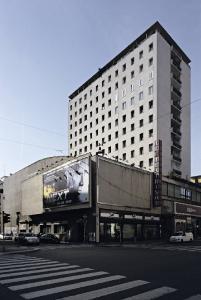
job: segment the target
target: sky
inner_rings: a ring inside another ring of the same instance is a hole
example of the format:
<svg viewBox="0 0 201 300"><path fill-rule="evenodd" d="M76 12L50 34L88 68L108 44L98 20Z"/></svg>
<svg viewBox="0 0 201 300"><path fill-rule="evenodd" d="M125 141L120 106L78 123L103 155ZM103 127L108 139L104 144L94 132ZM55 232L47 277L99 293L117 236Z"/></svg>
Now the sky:
<svg viewBox="0 0 201 300"><path fill-rule="evenodd" d="M44 157L68 154L68 137L67 118L68 96L77 88L115 56L149 27L158 20L183 50L191 60L191 108L191 149L192 175L201 174L201 46L201 0L139 0L0 0L0 177L14 172Z"/></svg>

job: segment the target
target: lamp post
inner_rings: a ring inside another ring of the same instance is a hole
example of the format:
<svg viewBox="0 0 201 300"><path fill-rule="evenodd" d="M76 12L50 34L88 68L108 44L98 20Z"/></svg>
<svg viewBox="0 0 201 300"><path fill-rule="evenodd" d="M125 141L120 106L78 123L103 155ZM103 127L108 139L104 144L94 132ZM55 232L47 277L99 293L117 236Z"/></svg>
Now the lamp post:
<svg viewBox="0 0 201 300"><path fill-rule="evenodd" d="M86 241L86 231L87 219L87 215L83 215L82 219L83 217L84 234L84 244Z"/></svg>

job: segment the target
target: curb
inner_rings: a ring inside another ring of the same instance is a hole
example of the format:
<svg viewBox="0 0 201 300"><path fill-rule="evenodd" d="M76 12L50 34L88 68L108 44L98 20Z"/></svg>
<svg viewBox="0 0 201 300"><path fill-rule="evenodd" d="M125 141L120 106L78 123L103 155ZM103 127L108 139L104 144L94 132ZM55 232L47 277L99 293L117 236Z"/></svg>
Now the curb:
<svg viewBox="0 0 201 300"><path fill-rule="evenodd" d="M33 248L35 249L25 250L12 251L8 252L10 251L6 252L5 250L5 252L1 252L0 255L1 256L15 254L27 253L36 252L40 250L40 248Z"/></svg>

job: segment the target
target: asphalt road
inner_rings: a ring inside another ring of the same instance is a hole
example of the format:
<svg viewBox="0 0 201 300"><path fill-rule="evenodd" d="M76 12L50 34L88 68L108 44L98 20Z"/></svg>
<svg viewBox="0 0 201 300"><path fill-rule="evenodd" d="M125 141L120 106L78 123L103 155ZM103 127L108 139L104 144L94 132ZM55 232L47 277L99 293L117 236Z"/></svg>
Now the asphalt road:
<svg viewBox="0 0 201 300"><path fill-rule="evenodd" d="M66 245L59 245L41 246L40 251L28 254L24 257L23 255L0 256L0 300L7 300L30 299L60 299L64 297L69 300L78 299L96 299L98 295L106 295L98 299L133 299L137 300L154 299L161 299L166 300L173 299L188 299L194 295L201 295L201 245L197 244L191 245L143 245L128 248L124 247L74 247ZM201 296L196 296L193 300L201 299ZM69 281L69 276L76 276ZM73 295L80 295L76 297L68 298ZM71 273L63 274L66 270ZM27 274L20 274L24 272L30 272ZM30 259L32 257L32 261L26 261Z"/></svg>

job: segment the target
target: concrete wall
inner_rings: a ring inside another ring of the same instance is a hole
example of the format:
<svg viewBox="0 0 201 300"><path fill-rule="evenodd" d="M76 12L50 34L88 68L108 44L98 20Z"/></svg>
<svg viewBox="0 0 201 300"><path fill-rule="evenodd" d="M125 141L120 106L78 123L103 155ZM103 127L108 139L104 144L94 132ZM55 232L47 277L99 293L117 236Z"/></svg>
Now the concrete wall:
<svg viewBox="0 0 201 300"><path fill-rule="evenodd" d="M147 209L151 209L152 178L151 173L146 172L139 169L128 167L122 164L118 163L114 163L107 159L98 157L97 172L97 199L98 203L103 204L112 205L123 208L125 207Z"/></svg>

